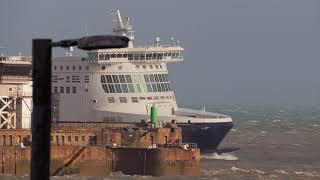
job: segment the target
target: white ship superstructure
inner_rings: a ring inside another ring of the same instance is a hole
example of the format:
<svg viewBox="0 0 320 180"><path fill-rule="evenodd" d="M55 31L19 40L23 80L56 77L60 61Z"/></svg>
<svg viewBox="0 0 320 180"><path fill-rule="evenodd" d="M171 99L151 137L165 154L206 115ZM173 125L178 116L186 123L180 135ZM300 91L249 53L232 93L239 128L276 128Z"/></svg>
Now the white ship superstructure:
<svg viewBox="0 0 320 180"><path fill-rule="evenodd" d="M217 137L218 145L232 126L232 119L228 116L211 113L204 111L197 111L185 109L179 109L177 105L175 95L171 87L171 82L168 77L167 64L183 61L183 49L180 44L172 39L170 43L161 43L159 37L155 38L154 46L135 47L134 42L133 29L129 22L128 18L123 22L119 10L113 12L115 17L113 32L117 35L123 36L127 36L130 40L128 48L114 49L104 49L89 51L87 52L88 56L86 58L73 56L71 51L64 57L54 58L53 62L52 89L55 98L53 102L56 106L53 108L55 112L54 121L69 122L130 122L135 123L144 120L149 121L150 109L153 104L158 108L159 121L170 121L174 119L183 126L185 125L196 124L200 126L187 126L184 130L195 127L197 131L203 129L214 128L218 125L222 125L224 129ZM202 131L199 135L204 135ZM189 135L183 135L185 138Z"/></svg>

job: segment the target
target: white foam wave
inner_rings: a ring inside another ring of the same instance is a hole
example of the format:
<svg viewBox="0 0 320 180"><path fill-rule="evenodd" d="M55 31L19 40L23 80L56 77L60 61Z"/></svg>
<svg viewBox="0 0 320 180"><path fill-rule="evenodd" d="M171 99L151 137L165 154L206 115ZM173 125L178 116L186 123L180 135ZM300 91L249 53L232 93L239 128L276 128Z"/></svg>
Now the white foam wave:
<svg viewBox="0 0 320 180"><path fill-rule="evenodd" d="M249 120L248 123L257 123L257 121L253 120Z"/></svg>
<svg viewBox="0 0 320 180"><path fill-rule="evenodd" d="M215 152L215 153L203 155L200 157L203 159L209 159L222 160L226 160L231 161L238 160L239 158L232 154L227 153L223 153L219 154Z"/></svg>
<svg viewBox="0 0 320 180"><path fill-rule="evenodd" d="M296 176L297 175L309 177L320 177L320 175L317 174L313 172L307 172L299 171L295 171Z"/></svg>

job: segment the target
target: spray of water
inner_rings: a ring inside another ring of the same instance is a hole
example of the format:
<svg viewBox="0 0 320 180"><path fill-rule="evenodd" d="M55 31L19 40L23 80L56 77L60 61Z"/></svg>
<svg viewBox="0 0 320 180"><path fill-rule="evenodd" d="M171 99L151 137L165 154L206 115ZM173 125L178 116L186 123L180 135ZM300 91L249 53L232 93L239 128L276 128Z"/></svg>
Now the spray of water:
<svg viewBox="0 0 320 180"><path fill-rule="evenodd" d="M201 158L204 159L209 159L222 160L226 160L231 161L238 160L239 158L232 154L228 153L223 153L219 154L215 152L216 153L206 154L202 155Z"/></svg>

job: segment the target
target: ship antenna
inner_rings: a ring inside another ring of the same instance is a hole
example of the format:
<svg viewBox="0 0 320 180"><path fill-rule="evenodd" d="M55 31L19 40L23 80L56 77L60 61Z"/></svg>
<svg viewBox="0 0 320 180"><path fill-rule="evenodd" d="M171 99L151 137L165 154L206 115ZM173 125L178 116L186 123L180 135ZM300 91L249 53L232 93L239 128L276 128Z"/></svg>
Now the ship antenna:
<svg viewBox="0 0 320 180"><path fill-rule="evenodd" d="M113 11L112 10L112 14L114 18L113 31L115 34L116 35L120 36L124 36L128 37L130 41L129 42L128 47L133 47L133 43L132 41L134 40L133 31L132 25L129 24L129 17L126 17L123 22L123 20L121 16L120 11L118 8L117 10Z"/></svg>

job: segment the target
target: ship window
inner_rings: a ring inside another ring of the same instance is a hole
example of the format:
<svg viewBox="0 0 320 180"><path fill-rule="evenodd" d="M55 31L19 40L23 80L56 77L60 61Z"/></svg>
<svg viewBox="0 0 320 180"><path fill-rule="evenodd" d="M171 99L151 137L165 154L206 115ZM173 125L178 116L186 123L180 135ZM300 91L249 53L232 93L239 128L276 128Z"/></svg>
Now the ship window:
<svg viewBox="0 0 320 180"><path fill-rule="evenodd" d="M132 80L130 75L126 75L125 78L126 76L126 82L128 83L132 83Z"/></svg>
<svg viewBox="0 0 320 180"><path fill-rule="evenodd" d="M71 142L71 136L68 136L67 140L70 142Z"/></svg>
<svg viewBox="0 0 320 180"><path fill-rule="evenodd" d="M150 60L151 58L151 54L147 53L146 56L146 60Z"/></svg>
<svg viewBox="0 0 320 180"><path fill-rule="evenodd" d="M146 69L146 65L141 66L144 68L142 69Z"/></svg>
<svg viewBox="0 0 320 180"><path fill-rule="evenodd" d="M120 84L115 84L116 92L118 93L122 93L121 87Z"/></svg>
<svg viewBox="0 0 320 180"><path fill-rule="evenodd" d="M140 60L145 60L145 54L143 53L141 54L140 55Z"/></svg>
<svg viewBox="0 0 320 180"><path fill-rule="evenodd" d="M64 93L64 87L60 87L60 93Z"/></svg>
<svg viewBox="0 0 320 180"><path fill-rule="evenodd" d="M158 54L154 53L152 55L152 59L155 60L157 55Z"/></svg>
<svg viewBox="0 0 320 180"><path fill-rule="evenodd" d="M149 65L150 69L153 69L153 66L151 65Z"/></svg>
<svg viewBox="0 0 320 180"><path fill-rule="evenodd" d="M72 92L75 93L76 93L76 87L72 87Z"/></svg>
<svg viewBox="0 0 320 180"><path fill-rule="evenodd" d="M107 98L109 103L115 103L115 101L114 97L109 97Z"/></svg>
<svg viewBox="0 0 320 180"><path fill-rule="evenodd" d="M153 74L149 74L150 82L155 82L155 80Z"/></svg>
<svg viewBox="0 0 320 180"><path fill-rule="evenodd" d="M155 82L159 82L159 74L154 74L155 80Z"/></svg>
<svg viewBox="0 0 320 180"><path fill-rule="evenodd" d="M134 56L134 60L139 60L139 56L141 56L137 53L135 53Z"/></svg>
<svg viewBox="0 0 320 180"><path fill-rule="evenodd" d="M137 68L135 69L139 69L139 65L134 66Z"/></svg>
<svg viewBox="0 0 320 180"><path fill-rule="evenodd" d="M99 54L99 60L104 60L105 59L104 54Z"/></svg>
<svg viewBox="0 0 320 180"><path fill-rule="evenodd" d="M152 97L147 97L147 100L152 100Z"/></svg>
<svg viewBox="0 0 320 180"><path fill-rule="evenodd" d="M135 103L139 102L138 99L138 97L131 97L132 102Z"/></svg>
<svg viewBox="0 0 320 180"><path fill-rule="evenodd" d="M151 82L149 80L149 76L148 75L144 75L144 79L146 83L147 83Z"/></svg>
<svg viewBox="0 0 320 180"><path fill-rule="evenodd" d="M158 66L158 65L155 65L156 69L160 68Z"/></svg>
<svg viewBox="0 0 320 180"><path fill-rule="evenodd" d="M86 66L86 70L89 70L89 66Z"/></svg>
<svg viewBox="0 0 320 180"><path fill-rule="evenodd" d="M163 91L168 91L167 83L162 83L163 89Z"/></svg>
<svg viewBox="0 0 320 180"><path fill-rule="evenodd" d="M76 142L78 142L78 136L76 136L74 137Z"/></svg>
<svg viewBox="0 0 320 180"><path fill-rule="evenodd" d="M76 69L74 65L73 68L74 71Z"/></svg>
<svg viewBox="0 0 320 180"><path fill-rule="evenodd" d="M160 65L160 69L162 69L162 65Z"/></svg>
<svg viewBox="0 0 320 180"><path fill-rule="evenodd" d="M127 54L125 54L127 53L123 54L123 58L127 58Z"/></svg>
<svg viewBox="0 0 320 180"><path fill-rule="evenodd" d="M125 76L123 75L119 75L120 82L122 83L126 83L125 80Z"/></svg>
<svg viewBox="0 0 320 180"><path fill-rule="evenodd" d="M107 81L109 83L113 83L111 75L106 75Z"/></svg>
<svg viewBox="0 0 320 180"><path fill-rule="evenodd" d="M60 70L63 70L63 66L60 66Z"/></svg>
<svg viewBox="0 0 320 180"><path fill-rule="evenodd" d="M128 84L129 91L130 93L134 93L135 92L134 89L133 84Z"/></svg>
<svg viewBox="0 0 320 180"><path fill-rule="evenodd" d="M111 54L111 58L116 58L116 54Z"/></svg>
<svg viewBox="0 0 320 180"><path fill-rule="evenodd" d="M106 93L110 93L109 92L108 88L106 84L102 84L102 86L103 88Z"/></svg>
<svg viewBox="0 0 320 180"><path fill-rule="evenodd" d="M54 66L54 70L57 70L57 66Z"/></svg>
<svg viewBox="0 0 320 180"><path fill-rule="evenodd" d="M83 136L81 137L82 141L85 141L85 136Z"/></svg>
<svg viewBox="0 0 320 180"><path fill-rule="evenodd" d="M79 70L83 69L81 68L83 67L79 66Z"/></svg>
<svg viewBox="0 0 320 180"><path fill-rule="evenodd" d="M152 86L153 92L158 92L156 84L152 83Z"/></svg>
<svg viewBox="0 0 320 180"><path fill-rule="evenodd" d="M127 103L127 98L125 97L119 97L120 103Z"/></svg>
<svg viewBox="0 0 320 180"><path fill-rule="evenodd" d="M110 93L115 93L115 88L113 84L108 84L108 86Z"/></svg>
<svg viewBox="0 0 320 180"><path fill-rule="evenodd" d="M162 91L161 87L159 83L155 84L157 85L158 92L161 92Z"/></svg>
<svg viewBox="0 0 320 180"><path fill-rule="evenodd" d="M122 54L117 54L117 58L122 58Z"/></svg>
<svg viewBox="0 0 320 180"><path fill-rule="evenodd" d="M128 60L133 60L133 54L128 54Z"/></svg>
<svg viewBox="0 0 320 180"><path fill-rule="evenodd" d="M105 70L105 66L101 66L101 69L104 70Z"/></svg>
<svg viewBox="0 0 320 180"><path fill-rule="evenodd" d="M163 82L162 74L157 74L158 78L159 81L157 82Z"/></svg>
<svg viewBox="0 0 320 180"><path fill-rule="evenodd" d="M119 83L118 75L112 75L113 81L115 83Z"/></svg>
<svg viewBox="0 0 320 180"><path fill-rule="evenodd" d="M54 93L58 93L58 87L54 86Z"/></svg>
<svg viewBox="0 0 320 180"><path fill-rule="evenodd" d="M66 66L66 70L69 70L69 66Z"/></svg>
<svg viewBox="0 0 320 180"><path fill-rule="evenodd" d="M105 76L103 75L101 75L101 83L106 83Z"/></svg>
<svg viewBox="0 0 320 180"><path fill-rule="evenodd" d="M128 89L127 84L121 84L121 86L123 93L128 93Z"/></svg>
<svg viewBox="0 0 320 180"><path fill-rule="evenodd" d="M89 83L89 76L84 76L84 81L85 83Z"/></svg>
<svg viewBox="0 0 320 180"><path fill-rule="evenodd" d="M152 88L151 84L146 84L148 92L152 92L153 91Z"/></svg>
<svg viewBox="0 0 320 180"><path fill-rule="evenodd" d="M143 97L139 97L140 100L145 100L147 98Z"/></svg>
<svg viewBox="0 0 320 180"><path fill-rule="evenodd" d="M154 100L159 100L159 96L154 96Z"/></svg>
<svg viewBox="0 0 320 180"><path fill-rule="evenodd" d="M66 87L66 93L70 93L70 87Z"/></svg>
<svg viewBox="0 0 320 180"><path fill-rule="evenodd" d="M110 60L110 54L106 54L105 56L105 60Z"/></svg>

